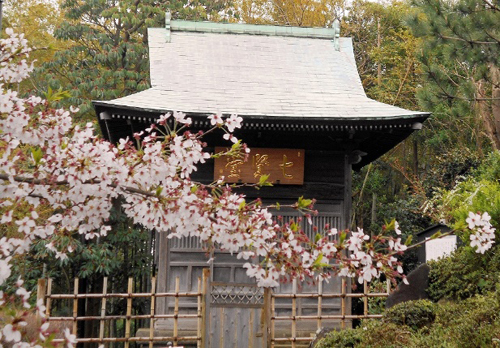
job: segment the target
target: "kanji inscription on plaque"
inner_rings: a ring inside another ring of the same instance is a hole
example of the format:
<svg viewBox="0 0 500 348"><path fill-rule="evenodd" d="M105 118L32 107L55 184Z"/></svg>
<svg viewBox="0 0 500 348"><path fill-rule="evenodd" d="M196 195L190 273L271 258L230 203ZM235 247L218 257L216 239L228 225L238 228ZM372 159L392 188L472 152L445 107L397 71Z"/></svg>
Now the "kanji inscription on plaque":
<svg viewBox="0 0 500 348"><path fill-rule="evenodd" d="M247 162L240 158L233 158L222 156L215 159L215 168L214 177L217 179L223 176L225 181L229 183L257 183L262 175L269 175L268 181L274 184L295 185L299 185L303 184L304 178L304 149L253 148L252 147ZM227 150L224 148L218 147L214 150L218 153Z"/></svg>

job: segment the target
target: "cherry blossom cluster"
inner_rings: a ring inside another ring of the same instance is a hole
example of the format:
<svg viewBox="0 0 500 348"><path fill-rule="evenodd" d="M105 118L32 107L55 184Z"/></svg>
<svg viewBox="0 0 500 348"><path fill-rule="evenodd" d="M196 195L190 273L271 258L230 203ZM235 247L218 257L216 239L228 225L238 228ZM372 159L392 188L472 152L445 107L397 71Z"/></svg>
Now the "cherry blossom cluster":
<svg viewBox="0 0 500 348"><path fill-rule="evenodd" d="M492 217L486 212L482 214L470 212L466 220L468 227L472 232L470 235L470 244L472 247L476 247L476 252L479 253L484 254L487 250L491 248L494 243L496 229L492 225L490 221Z"/></svg>
<svg viewBox="0 0 500 348"><path fill-rule="evenodd" d="M249 275L257 278L259 286L276 286L285 279L291 279L295 278L303 281L309 279L327 279L335 275L356 278L359 283L368 282L385 274L393 279L400 276L407 283L401 263L396 256L402 254L408 247L401 243L401 237L381 234L372 237L359 228L355 231L342 231L326 226L324 233L318 234L314 240L310 240L298 227L294 220L276 229L276 235L268 248L264 247L265 262L259 264L251 263L244 264ZM394 229L394 221L386 227L386 233ZM248 256L255 256L253 252Z"/></svg>
<svg viewBox="0 0 500 348"><path fill-rule="evenodd" d="M198 236L206 246L221 248L249 261L246 266L249 275L255 277L261 286L276 286L281 275L292 275L302 278L317 274L321 277L336 273L368 280L379 275L383 267L397 273L398 266L392 258L379 257L361 230L340 241L322 239L310 242L300 229L274 221L272 214L258 202L247 202L244 196L236 193L221 180L208 186L194 182L189 176L212 155L205 151L201 133L191 133L187 128L193 121L181 112L163 115L144 132L134 134L133 139L124 139L116 146L96 137L91 124L82 127L73 124L71 116L76 110L52 109L47 101L35 97L20 99L16 92L3 88L1 104L6 106L1 118L0 151L2 158L0 197L3 212L1 222L16 232L9 238L4 238L2 245L0 280L2 284L10 275L10 261L13 255L26 252L35 237L48 240L47 248L55 253L55 257L64 259L72 247L63 236L73 233L83 234L87 239L106 235L110 228L107 224L112 206L120 198L125 213L137 224L177 237ZM32 66L25 63L20 64L15 52L27 56L26 41L12 34L12 38L4 41L2 76L28 76ZM233 147L247 151L233 135L233 131L242 126L242 118L235 115L225 116L217 114L209 117L214 129L222 129L226 138L234 143ZM37 210L40 205L51 206L51 213L40 217ZM399 242L388 239L391 244L389 250L402 251ZM337 262L336 269L324 265ZM11 49L11 45L18 45L18 49Z"/></svg>

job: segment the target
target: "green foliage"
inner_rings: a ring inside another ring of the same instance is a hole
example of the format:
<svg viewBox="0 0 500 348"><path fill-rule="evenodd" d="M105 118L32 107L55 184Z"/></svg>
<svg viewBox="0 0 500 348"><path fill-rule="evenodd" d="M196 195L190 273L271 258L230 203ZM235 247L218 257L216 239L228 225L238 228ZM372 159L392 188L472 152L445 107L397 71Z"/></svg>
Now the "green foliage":
<svg viewBox="0 0 500 348"><path fill-rule="evenodd" d="M477 154L464 147L455 147L449 151L435 156L429 161L433 164L428 170L425 176L424 184L424 188L428 197L433 195L435 188L445 189L448 190L452 188L460 181L474 174L474 170L481 164L481 160Z"/></svg>
<svg viewBox="0 0 500 348"><path fill-rule="evenodd" d="M65 233L55 235L49 240L34 240L30 253L23 255L19 255L17 262L13 263L13 273L11 277L12 284L20 275L24 281L28 290L35 290L38 278L49 277L54 279L54 291L70 292L72 287L73 278L78 277L82 281L87 281L95 286L102 284L102 277L112 275L112 281L117 291L126 291L127 278L132 277L137 280L150 278L153 272L152 237L151 232L135 226L118 210L113 210L110 223L113 227L106 236L88 240L77 234L73 235ZM68 254L68 258L63 261L54 259L54 255L47 250L46 246L48 242L66 247L70 246L74 251Z"/></svg>
<svg viewBox="0 0 500 348"><path fill-rule="evenodd" d="M497 2L489 3L479 0L444 1L440 0L413 0L417 11L407 20L415 36L423 38L419 58L422 64L424 82L417 93L422 108L434 111L434 117L431 121L437 129L445 147L453 146L457 143L464 144L481 152L489 141L495 148L500 149L500 139L498 131L498 121L500 117L500 109L494 101L498 94L499 65L498 24L500 20L500 13Z"/></svg>
<svg viewBox="0 0 500 348"><path fill-rule="evenodd" d="M381 314L385 311L385 307L386 299L385 297L369 297L368 300L368 308L369 314ZM386 282L379 279L374 279L369 284L369 293L382 293L386 292Z"/></svg>
<svg viewBox="0 0 500 348"><path fill-rule="evenodd" d="M219 12L228 5L229 1L198 1L196 6L185 1L129 0L90 0L86 1L64 0L61 7L65 14L65 20L54 30L54 36L59 40L67 42L69 47L56 52L53 60L47 62L35 73L40 90L47 90L46 84L54 90L61 88L70 92L71 97L63 101L69 105L76 105L80 107L80 119L86 121L93 120L92 100L109 100L144 90L149 88L149 66L147 40L147 27L164 27L165 12L170 9L174 19L195 19L220 18Z"/></svg>
<svg viewBox="0 0 500 348"><path fill-rule="evenodd" d="M475 253L470 247L464 247L459 249L450 256L430 263L431 269L429 276L429 285L428 294L433 301L437 301L443 299L454 299L452 300L464 299L493 290L500 276L500 255L498 255L498 247L494 247L488 254L483 255Z"/></svg>
<svg viewBox="0 0 500 348"><path fill-rule="evenodd" d="M3 16L2 25L3 29L8 28L12 28L15 32L24 34L29 41L30 47L35 48L30 54L30 60L35 62L36 65L40 65L51 60L57 50L66 49L66 44L54 37L53 33L56 27L64 21L64 17L59 8L60 0L53 0L49 1L43 0L3 0ZM14 88L21 93L19 94L25 95L33 89L33 82L27 79Z"/></svg>
<svg viewBox="0 0 500 348"><path fill-rule="evenodd" d="M448 337L456 337L460 347L468 347L472 348L479 347L492 347L492 337L500 337L500 320L499 316L500 310L500 305L498 296L498 292L491 292L483 296L476 296L462 302L454 303L443 303L440 307L437 324L447 329L448 333Z"/></svg>
<svg viewBox="0 0 500 348"><path fill-rule="evenodd" d="M500 338L500 324L499 311L500 313L499 295L497 291L493 291L483 295L478 295L460 302L443 301L438 305L437 318L430 330L420 335L419 340L422 347L444 347L463 348L494 347L493 340Z"/></svg>
<svg viewBox="0 0 500 348"><path fill-rule="evenodd" d="M492 217L491 222L497 229L497 239L500 219L500 183L497 175L500 171L500 152L494 152L476 169L469 172L469 177L455 185L451 190L439 189L433 200L429 202L427 209L434 210L439 217L444 219L457 230L462 232L458 233L462 239L464 246L460 248L449 257L431 263L429 294L433 300L448 299L464 299L478 294L482 294L493 289L500 276L500 256L498 251L499 245L494 245L492 249L483 255L476 253L474 249L468 246L470 233L467 227L466 220L469 212L488 212Z"/></svg>
<svg viewBox="0 0 500 348"><path fill-rule="evenodd" d="M457 302L444 302L437 304L433 304L428 301L415 301L397 309L398 315L386 313L384 321L378 320L363 321L358 328L348 330L331 332L317 344L315 348L325 348L348 347L359 348L392 347L419 348L423 347L454 348L463 348L494 347L494 343L500 336L500 307L498 291L493 291L482 296L478 296ZM418 312L425 318L431 319L433 313L436 317L420 329L416 327L411 328L401 322L401 318L408 324L408 315Z"/></svg>
<svg viewBox="0 0 500 348"><path fill-rule="evenodd" d="M344 19L342 29L342 36L353 37L357 66L368 96L382 102L410 109L416 109L418 105L415 95L415 91L421 80L420 73L420 66L417 55L418 40L405 25L403 20L412 10L408 3L403 1L392 1L385 4L361 0L352 2L347 15Z"/></svg>
<svg viewBox="0 0 500 348"><path fill-rule="evenodd" d="M430 300L419 300L417 301L409 301L398 304L388 309L384 315L384 322L399 325L405 325L415 330L420 329L433 323L436 317L435 306Z"/></svg>
<svg viewBox="0 0 500 348"><path fill-rule="evenodd" d="M500 151L493 151L483 162L481 166L477 170L474 174L481 179L496 182L500 182Z"/></svg>
<svg viewBox="0 0 500 348"><path fill-rule="evenodd" d="M497 150L489 155L483 163L475 169L467 169L467 176L457 177L455 184L451 189L438 188L434 188L434 196L426 202L424 209L428 214L445 221L456 230L465 231L459 235L465 243L468 244L470 232L467 228L466 219L470 212L488 212L492 218L491 223L497 228L500 221L500 182L496 176L500 169L500 155Z"/></svg>
<svg viewBox="0 0 500 348"><path fill-rule="evenodd" d="M346 8L346 0L317 0L313 1L307 0L289 0L285 1L277 0L236 0L237 16L246 23L253 24L267 24L310 27L331 27L334 20L342 18Z"/></svg>
<svg viewBox="0 0 500 348"><path fill-rule="evenodd" d="M335 331L330 332L327 336L316 345L315 348L327 348L331 347L342 348L351 348L356 346L361 343L362 339L362 333L357 330L351 330L347 330Z"/></svg>
<svg viewBox="0 0 500 348"><path fill-rule="evenodd" d="M365 320L355 329L348 329L340 331L333 331L327 334L324 339L319 341L315 348L378 348L417 347L411 344L413 333L408 327L391 323L384 323L379 320Z"/></svg>
<svg viewBox="0 0 500 348"><path fill-rule="evenodd" d="M403 241L431 225L430 219L422 214L420 208L422 204L418 197L407 186L402 175L386 164L386 160L378 160L371 165L371 170L367 166L359 172L353 174L353 201L354 219L352 227L362 227L369 231L380 231L385 223L395 218L398 222L403 235ZM417 266L417 253L415 248L401 256L405 272L409 272ZM374 195L375 199L374 221L372 217Z"/></svg>

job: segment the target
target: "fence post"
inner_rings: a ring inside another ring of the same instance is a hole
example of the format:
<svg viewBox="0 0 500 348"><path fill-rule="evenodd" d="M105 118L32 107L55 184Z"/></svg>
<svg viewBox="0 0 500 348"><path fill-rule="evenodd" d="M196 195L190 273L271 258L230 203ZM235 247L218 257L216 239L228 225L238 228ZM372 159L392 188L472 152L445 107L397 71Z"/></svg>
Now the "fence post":
<svg viewBox="0 0 500 348"><path fill-rule="evenodd" d="M364 317L367 318L368 314L368 285L366 280L364 280L363 289L363 297L364 313Z"/></svg>
<svg viewBox="0 0 500 348"><path fill-rule="evenodd" d="M174 309L174 319L173 336L174 346L178 346L178 325L179 305L179 300L180 282L180 278L176 276L175 283L175 297L174 304L175 302Z"/></svg>
<svg viewBox="0 0 500 348"><path fill-rule="evenodd" d="M52 301L51 297L52 291L52 280L53 279L49 278L47 283L46 302L46 316L48 321L50 316L51 311L51 307Z"/></svg>
<svg viewBox="0 0 500 348"><path fill-rule="evenodd" d="M37 288L37 305L39 301L42 300L42 305L45 305L45 300L46 284L46 280L44 279L38 279ZM39 314L37 310L37 314L36 316L37 322L40 318L40 312Z"/></svg>
<svg viewBox="0 0 500 348"><path fill-rule="evenodd" d="M107 284L107 282L108 278L104 276L103 283L103 295L101 299L101 316L99 332L99 339L100 339L99 343L103 345L104 339L105 327L106 307Z"/></svg>
<svg viewBox="0 0 500 348"><path fill-rule="evenodd" d="M150 338L149 344L149 348L153 348L154 329L155 321L155 305L156 285L156 277L153 276L151 280L151 294L150 313L151 317L150 319L150 323L149 340Z"/></svg>
<svg viewBox="0 0 500 348"><path fill-rule="evenodd" d="M292 295L293 293L292 302L292 323L291 334L292 342L291 346L292 348L296 348L296 341L297 335L296 330L297 322L296 318L297 314L297 300L296 296L297 292L297 279L295 278L292 283Z"/></svg>
<svg viewBox="0 0 500 348"><path fill-rule="evenodd" d="M207 325L209 325L209 312L207 306L207 297L209 290L208 291L210 276L210 268L203 268L202 291L202 313L203 323L201 327L201 347L204 348L208 347Z"/></svg>
<svg viewBox="0 0 500 348"><path fill-rule="evenodd" d="M322 305L323 285L323 281L321 278L318 283L318 297L317 306L318 304L317 311L317 317L318 315L317 324L317 331L319 332L322 328Z"/></svg>
<svg viewBox="0 0 500 348"><path fill-rule="evenodd" d="M132 306L132 302L133 282L133 278L130 277L128 280L128 287L127 308L126 316L125 329L125 343L124 347L129 348L130 344L130 332L131 324Z"/></svg>
<svg viewBox="0 0 500 348"><path fill-rule="evenodd" d="M77 336L77 325L78 305L78 294L79 282L79 278L75 278L74 281L74 291L73 310L73 324L72 331L73 335Z"/></svg>
<svg viewBox="0 0 500 348"><path fill-rule="evenodd" d="M272 293L272 289L265 287L264 290L264 302L263 307L262 318L261 323L262 323L263 341L265 347L272 347L272 337L270 327L271 327L272 309L271 311Z"/></svg>
<svg viewBox="0 0 500 348"><path fill-rule="evenodd" d="M345 329L346 323L345 324L346 306L346 281L345 277L342 277L341 284L341 317L342 315L341 324L341 328L344 329Z"/></svg>
<svg viewBox="0 0 500 348"><path fill-rule="evenodd" d="M203 347L203 340L201 334L202 329L203 325L203 320L202 303L203 299L202 288L202 281L201 277L198 277L198 282L197 293L198 291L197 300L197 313L198 317L197 322L197 348L199 348Z"/></svg>

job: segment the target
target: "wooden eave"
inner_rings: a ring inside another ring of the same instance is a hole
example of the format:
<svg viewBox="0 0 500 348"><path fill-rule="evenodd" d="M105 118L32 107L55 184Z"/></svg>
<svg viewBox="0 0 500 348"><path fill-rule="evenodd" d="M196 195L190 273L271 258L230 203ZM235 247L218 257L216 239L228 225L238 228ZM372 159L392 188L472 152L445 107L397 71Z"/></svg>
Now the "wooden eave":
<svg viewBox="0 0 500 348"><path fill-rule="evenodd" d="M270 117L243 115L243 128L235 133L244 141L249 141L262 132L267 132L274 135L279 134L286 134L294 138L294 143L298 147L314 150L326 150L339 149L345 152L355 152L362 155L359 163L353 163L353 168L358 169L381 156L407 137L414 131L420 129L422 124L429 115L420 113L411 117L407 116L384 118L344 118L306 117ZM148 127L161 115L165 113L158 110L143 110L139 108L127 108L111 107L107 104L94 102L104 138L114 143L118 142L119 138L131 137L133 132L139 131ZM208 114L192 113L185 113L194 120L190 129L203 131L211 128L210 122L207 118ZM105 120L115 120L112 125Z"/></svg>

